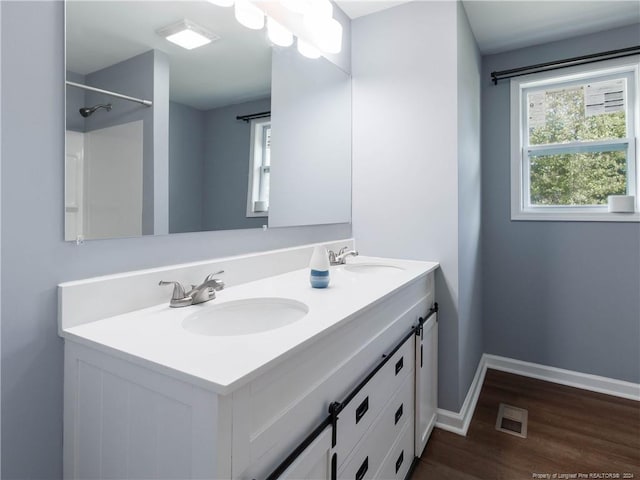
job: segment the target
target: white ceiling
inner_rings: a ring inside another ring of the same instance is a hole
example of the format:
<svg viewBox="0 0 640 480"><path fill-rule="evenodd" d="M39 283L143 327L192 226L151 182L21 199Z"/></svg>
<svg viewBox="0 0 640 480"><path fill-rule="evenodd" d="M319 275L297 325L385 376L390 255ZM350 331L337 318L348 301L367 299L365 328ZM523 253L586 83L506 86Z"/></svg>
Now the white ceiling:
<svg viewBox="0 0 640 480"><path fill-rule="evenodd" d="M602 0L598 1L566 1L546 0L532 1L524 0L504 1L462 0L472 29L482 54L491 54L595 32L622 26L640 23L640 4L637 0L627 1ZM343 0L336 2L351 19L380 11L407 2L378 0ZM640 43L640 26L637 41Z"/></svg>

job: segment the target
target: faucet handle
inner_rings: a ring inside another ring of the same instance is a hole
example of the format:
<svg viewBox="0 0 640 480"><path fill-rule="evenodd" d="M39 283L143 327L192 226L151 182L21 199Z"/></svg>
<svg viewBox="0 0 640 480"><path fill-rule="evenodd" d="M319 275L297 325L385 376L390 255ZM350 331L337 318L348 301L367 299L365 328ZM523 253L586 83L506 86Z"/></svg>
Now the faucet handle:
<svg viewBox="0 0 640 480"><path fill-rule="evenodd" d="M173 285L174 287L172 296L171 300L184 300L187 296L184 287L180 283L176 281L160 281L159 284L160 286L169 285Z"/></svg>
<svg viewBox="0 0 640 480"><path fill-rule="evenodd" d="M224 269L214 273L209 274L205 279L204 284L214 283L214 285L210 285L210 287L217 291L222 290L225 286L224 282L221 281L215 278L217 276L224 273Z"/></svg>
<svg viewBox="0 0 640 480"><path fill-rule="evenodd" d="M345 246L343 247L339 250L337 255L339 256L344 254L348 249L348 246Z"/></svg>

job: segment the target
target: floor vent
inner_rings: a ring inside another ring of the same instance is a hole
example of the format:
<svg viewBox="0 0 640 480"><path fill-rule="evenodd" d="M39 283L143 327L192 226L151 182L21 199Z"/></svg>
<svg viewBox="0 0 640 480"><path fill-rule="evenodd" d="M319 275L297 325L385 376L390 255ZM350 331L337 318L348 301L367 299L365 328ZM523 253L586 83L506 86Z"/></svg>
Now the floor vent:
<svg viewBox="0 0 640 480"><path fill-rule="evenodd" d="M527 438L527 430L528 412L527 410L500 403L499 408L498 415L495 426L496 430L523 438Z"/></svg>

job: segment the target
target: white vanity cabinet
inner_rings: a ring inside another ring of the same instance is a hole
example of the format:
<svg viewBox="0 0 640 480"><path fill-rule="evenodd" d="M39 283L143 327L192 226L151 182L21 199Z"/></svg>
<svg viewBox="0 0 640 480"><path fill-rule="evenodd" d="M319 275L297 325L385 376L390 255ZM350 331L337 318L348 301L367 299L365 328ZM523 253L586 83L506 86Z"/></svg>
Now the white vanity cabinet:
<svg viewBox="0 0 640 480"><path fill-rule="evenodd" d="M438 335L437 312L420 325L416 336L415 377L415 400L416 404L415 433L415 442L416 456L420 456L423 452L437 418L437 383Z"/></svg>
<svg viewBox="0 0 640 480"><path fill-rule="evenodd" d="M273 480L278 479L404 479L416 455L421 452L435 421L437 338L436 314L430 316L421 329L417 327L434 306L434 264L402 261L407 277L388 278L388 287L337 270L332 281L333 291L320 292L300 285L307 272L292 272L285 292L293 298L297 287L312 309L316 302L324 304L327 325L267 363L253 367L224 387L225 367L238 371L278 340L304 332L305 324L284 327L269 334L215 341L179 333L169 316L181 314L158 305L131 316L124 314L90 324L62 329L65 345L64 475L65 479L140 478ZM211 371L210 365L193 365L192 352L182 348L193 340L193 349L225 348L226 342L237 342L238 348L216 353L224 360ZM274 280L247 286L253 291L264 288L270 296L278 296ZM212 371L223 380L216 384L206 376ZM347 301L358 305L346 317ZM329 406L340 404L331 416ZM334 323L329 316L340 315ZM332 306L332 297L341 303ZM316 315L314 322L324 321ZM158 328L150 333L150 325Z"/></svg>
<svg viewBox="0 0 640 480"><path fill-rule="evenodd" d="M437 378L437 308L430 310L429 315L419 318L419 322L378 364L355 388L342 403L335 403L339 410L333 431L334 440L332 448L326 432L322 448L315 442L299 455L306 460L302 464L322 465L323 468L297 478L356 480L376 479L387 480L402 480L407 476L414 460L422 454L436 421ZM275 475L271 478L292 478L288 469L284 475Z"/></svg>
<svg viewBox="0 0 640 480"><path fill-rule="evenodd" d="M233 451L232 470L234 477L247 480L264 478L280 464L329 413L328 408L334 401L346 404L338 415L336 441L333 451L336 455L338 478L359 445L371 435L381 415L391 408L390 401L396 392L403 387L402 394L408 396L406 418L413 415L413 393L415 346L412 329L433 305L433 277L429 274L405 286L353 318L344 326L305 348L292 360L279 365L233 393ZM383 366L370 378L353 399L344 400L368 377L372 371L409 333L409 337ZM377 472L372 462L368 478ZM375 461L381 460L388 450L383 450ZM412 439L411 443L410 464L414 455Z"/></svg>

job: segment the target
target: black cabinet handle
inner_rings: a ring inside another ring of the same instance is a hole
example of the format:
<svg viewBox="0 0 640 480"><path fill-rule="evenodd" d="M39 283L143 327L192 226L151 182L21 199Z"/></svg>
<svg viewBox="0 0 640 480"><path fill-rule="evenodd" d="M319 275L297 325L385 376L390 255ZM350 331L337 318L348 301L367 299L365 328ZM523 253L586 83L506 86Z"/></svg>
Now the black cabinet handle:
<svg viewBox="0 0 640 480"><path fill-rule="evenodd" d="M358 423L368 410L369 406L369 400L368 395L357 408L356 411L356 424Z"/></svg>
<svg viewBox="0 0 640 480"><path fill-rule="evenodd" d="M395 467L395 473L397 474L403 462L403 454L404 452L402 451L396 462Z"/></svg>
<svg viewBox="0 0 640 480"><path fill-rule="evenodd" d="M360 467L356 473L355 480L362 480L368 469L368 457L366 457L363 463Z"/></svg>
<svg viewBox="0 0 640 480"><path fill-rule="evenodd" d="M403 404L401 404L395 414L395 424L399 423L398 422L401 418L403 414Z"/></svg>
<svg viewBox="0 0 640 480"><path fill-rule="evenodd" d="M405 357L401 357L398 361L395 366L395 373L396 375L402 370L403 366L403 358Z"/></svg>

